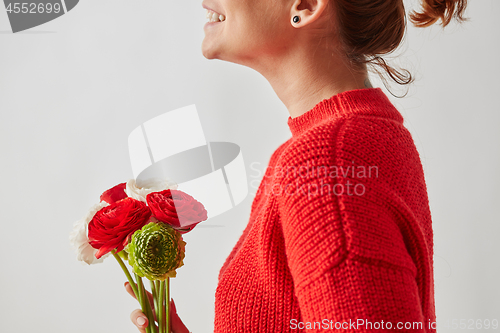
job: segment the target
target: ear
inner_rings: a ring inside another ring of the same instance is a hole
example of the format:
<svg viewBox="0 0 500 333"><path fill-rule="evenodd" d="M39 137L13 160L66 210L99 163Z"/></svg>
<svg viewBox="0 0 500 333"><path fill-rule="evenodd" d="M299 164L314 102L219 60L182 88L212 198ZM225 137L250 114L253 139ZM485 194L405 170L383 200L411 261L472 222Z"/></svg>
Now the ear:
<svg viewBox="0 0 500 333"><path fill-rule="evenodd" d="M320 18L327 7L330 0L295 0L291 8L291 12L290 21L293 26L297 28L303 27L316 21ZM295 16L299 16L300 20L297 24L292 20Z"/></svg>

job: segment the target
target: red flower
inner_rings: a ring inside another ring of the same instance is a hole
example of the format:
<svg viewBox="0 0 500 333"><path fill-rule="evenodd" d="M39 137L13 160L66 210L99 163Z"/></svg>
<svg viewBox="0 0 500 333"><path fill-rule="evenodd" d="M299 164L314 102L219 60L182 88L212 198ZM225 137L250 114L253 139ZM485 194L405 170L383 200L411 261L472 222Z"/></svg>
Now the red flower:
<svg viewBox="0 0 500 333"><path fill-rule="evenodd" d="M181 191L168 189L160 192L153 192L147 195L146 198L148 205L151 210L154 217L160 221L170 225L181 233L186 233L190 231L199 223L207 219L207 212L203 205L191 196Z"/></svg>
<svg viewBox="0 0 500 333"><path fill-rule="evenodd" d="M118 185L117 185L110 189L102 193L101 197L100 195L100 200L103 201L107 202L108 204L112 204L127 197L127 195L125 192L126 187L126 183L122 183Z"/></svg>
<svg viewBox="0 0 500 333"><path fill-rule="evenodd" d="M128 236L141 228L148 223L151 213L146 204L140 201L128 197L103 208L97 212L89 223L88 228L88 232L89 244L94 248L98 250L95 256L97 259L115 249L119 253L127 243Z"/></svg>

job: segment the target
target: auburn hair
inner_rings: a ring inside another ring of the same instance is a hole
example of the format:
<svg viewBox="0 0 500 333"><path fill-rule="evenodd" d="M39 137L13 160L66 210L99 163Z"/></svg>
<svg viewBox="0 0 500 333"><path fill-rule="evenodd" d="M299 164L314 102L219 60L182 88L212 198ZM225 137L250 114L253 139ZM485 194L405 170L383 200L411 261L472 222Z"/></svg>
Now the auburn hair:
<svg viewBox="0 0 500 333"><path fill-rule="evenodd" d="M407 69L399 70L389 66L381 56L392 52L399 46L404 37L406 29L406 15L403 0L331 0L338 23L338 34L344 53L355 68L362 68L365 64L373 71L379 74L385 85L385 79L379 69L389 75L392 80L401 85L406 85L411 83L415 80ZM412 11L409 16L411 22L417 27L426 27L430 26L440 19L443 30L454 17L461 23L470 19L463 17L467 4L467 0L421 0L421 12Z"/></svg>

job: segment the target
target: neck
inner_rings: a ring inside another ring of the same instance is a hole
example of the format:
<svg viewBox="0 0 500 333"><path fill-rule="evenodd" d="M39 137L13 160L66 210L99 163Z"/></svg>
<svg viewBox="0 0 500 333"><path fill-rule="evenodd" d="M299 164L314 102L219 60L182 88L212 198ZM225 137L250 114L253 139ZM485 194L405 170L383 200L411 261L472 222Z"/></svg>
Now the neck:
<svg viewBox="0 0 500 333"><path fill-rule="evenodd" d="M323 100L345 91L357 89L372 88L367 76L366 67L361 71L354 71L339 54L325 48L319 48L317 44L315 48L305 47L291 50L284 56L274 58L260 59L258 66L254 66L269 82L280 99L288 109L291 118L295 118L310 110L318 103Z"/></svg>

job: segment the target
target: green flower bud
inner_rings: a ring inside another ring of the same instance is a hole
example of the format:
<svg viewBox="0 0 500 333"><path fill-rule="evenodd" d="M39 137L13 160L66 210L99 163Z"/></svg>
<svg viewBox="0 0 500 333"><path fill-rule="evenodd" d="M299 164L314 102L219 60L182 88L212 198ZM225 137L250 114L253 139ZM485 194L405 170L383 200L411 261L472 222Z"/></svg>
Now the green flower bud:
<svg viewBox="0 0 500 333"><path fill-rule="evenodd" d="M128 255L127 251L123 250L117 253L122 259L127 260L128 260Z"/></svg>
<svg viewBox="0 0 500 333"><path fill-rule="evenodd" d="M125 249L128 253L129 263L137 274L150 280L164 280L168 277L176 277L176 269L182 266L185 255L185 244L180 233L168 225L163 223L151 222L133 234L131 240Z"/></svg>

